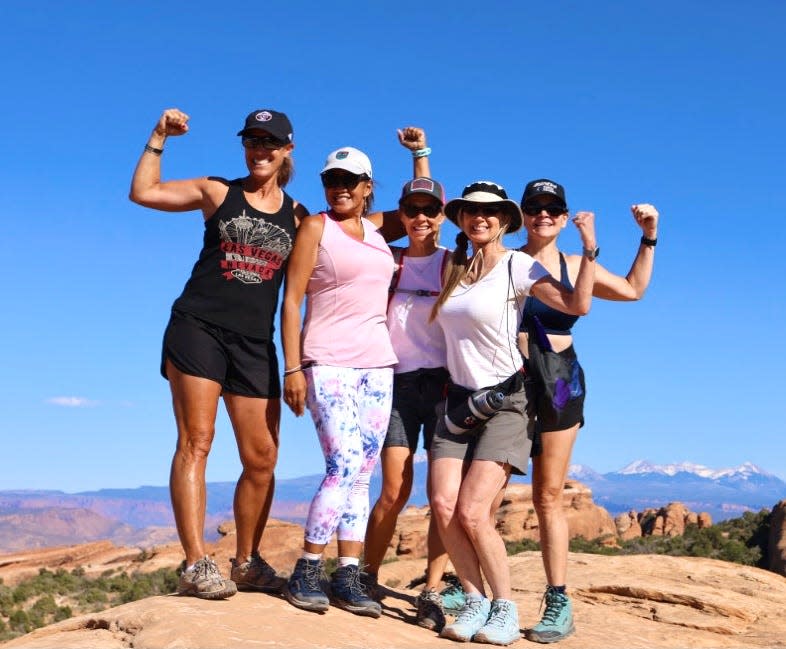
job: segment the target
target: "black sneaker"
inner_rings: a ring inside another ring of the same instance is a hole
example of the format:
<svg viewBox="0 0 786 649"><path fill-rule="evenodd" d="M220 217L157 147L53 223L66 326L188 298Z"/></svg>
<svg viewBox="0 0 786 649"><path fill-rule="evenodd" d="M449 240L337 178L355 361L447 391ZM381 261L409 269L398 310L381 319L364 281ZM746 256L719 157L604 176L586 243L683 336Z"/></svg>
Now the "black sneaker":
<svg viewBox="0 0 786 649"><path fill-rule="evenodd" d="M337 568L331 578L331 598L334 605L356 614L378 618L381 614L381 606L368 595L365 586L361 583L359 565L348 565Z"/></svg>
<svg viewBox="0 0 786 649"><path fill-rule="evenodd" d="M329 607L329 601L321 586L320 581L323 575L322 560L308 560L300 557L297 561L291 576L282 590L285 597L292 605L305 610L319 612L327 611Z"/></svg>
<svg viewBox="0 0 786 649"><path fill-rule="evenodd" d="M425 589L419 595L417 599L417 608L416 621L419 626L432 630L439 633L445 625L446 621L442 605L442 599L439 593L432 589Z"/></svg>

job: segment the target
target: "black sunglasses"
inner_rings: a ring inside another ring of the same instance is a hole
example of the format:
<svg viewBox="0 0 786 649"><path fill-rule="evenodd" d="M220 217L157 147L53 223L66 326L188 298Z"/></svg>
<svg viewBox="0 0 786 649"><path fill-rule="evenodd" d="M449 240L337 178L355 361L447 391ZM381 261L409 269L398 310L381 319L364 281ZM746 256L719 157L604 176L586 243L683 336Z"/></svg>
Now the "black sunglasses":
<svg viewBox="0 0 786 649"><path fill-rule="evenodd" d="M484 205L468 203L462 206L462 212L469 216L473 216L479 213L485 216L493 216L499 214L502 210L501 206L495 204L489 205Z"/></svg>
<svg viewBox="0 0 786 649"><path fill-rule="evenodd" d="M405 216L413 219L422 213L424 215L428 218L435 218L441 211L441 206L436 204L431 204L423 206L420 206L412 204L402 204L400 207Z"/></svg>
<svg viewBox="0 0 786 649"><path fill-rule="evenodd" d="M523 212L529 216L537 216L541 214L541 212L545 210L549 216L555 217L565 213L568 211L566 206L555 204L549 204L547 205L527 205L523 206Z"/></svg>
<svg viewBox="0 0 786 649"><path fill-rule="evenodd" d="M247 149L254 149L263 148L267 150L277 150L285 146L287 143L271 136L242 136L242 145Z"/></svg>
<svg viewBox="0 0 786 649"><path fill-rule="evenodd" d="M324 188L345 188L351 190L355 188L361 181L369 180L369 177L365 174L358 175L347 172L334 173L332 172L326 172L321 175L321 181Z"/></svg>

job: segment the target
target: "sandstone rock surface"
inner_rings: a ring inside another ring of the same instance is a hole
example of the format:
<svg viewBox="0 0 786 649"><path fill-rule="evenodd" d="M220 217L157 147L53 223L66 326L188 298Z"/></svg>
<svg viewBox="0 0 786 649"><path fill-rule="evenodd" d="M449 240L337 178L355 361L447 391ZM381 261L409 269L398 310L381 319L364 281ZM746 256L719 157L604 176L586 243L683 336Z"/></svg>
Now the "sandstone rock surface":
<svg viewBox="0 0 786 649"><path fill-rule="evenodd" d="M571 594L574 600L577 633L559 644L560 649L585 649L786 647L786 620L782 615L786 602L786 578L767 571L714 560L646 555L611 557L571 553L569 567ZM242 592L227 601L213 602L175 596L154 597L54 624L3 644L4 648L140 649L241 647L324 648L379 647L405 649L454 646L414 624L416 590L406 588L409 581L423 572L423 561L406 559L383 565L380 576L385 583L401 583L397 588L384 588L383 615L379 620L364 618L333 608L323 615L299 611L277 596ZM536 623L544 581L539 553L525 552L509 559L522 628ZM513 646L529 646L524 638Z"/></svg>

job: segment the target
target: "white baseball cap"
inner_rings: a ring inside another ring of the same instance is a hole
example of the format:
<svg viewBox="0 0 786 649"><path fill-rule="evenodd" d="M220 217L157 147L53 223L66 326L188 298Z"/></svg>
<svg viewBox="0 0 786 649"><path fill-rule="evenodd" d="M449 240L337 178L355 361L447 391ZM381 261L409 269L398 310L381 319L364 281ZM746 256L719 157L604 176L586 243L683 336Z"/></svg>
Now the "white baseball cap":
<svg viewBox="0 0 786 649"><path fill-rule="evenodd" d="M357 175L365 175L372 179L372 168L371 163L367 155L358 149L351 147L343 147L329 154L323 168L320 173L324 173L332 169L341 169Z"/></svg>

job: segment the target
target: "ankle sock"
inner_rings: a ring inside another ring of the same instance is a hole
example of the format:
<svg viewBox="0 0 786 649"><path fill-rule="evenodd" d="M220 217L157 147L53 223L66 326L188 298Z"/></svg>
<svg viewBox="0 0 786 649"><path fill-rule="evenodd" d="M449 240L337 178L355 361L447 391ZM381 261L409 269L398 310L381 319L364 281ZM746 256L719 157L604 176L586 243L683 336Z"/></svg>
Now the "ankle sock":
<svg viewBox="0 0 786 649"><path fill-rule="evenodd" d="M317 561L321 560L323 554L319 553L312 553L306 552L304 551L301 556L301 558L311 561Z"/></svg>
<svg viewBox="0 0 786 649"><path fill-rule="evenodd" d="M359 557L338 557L338 567L342 567L350 565L359 566Z"/></svg>

